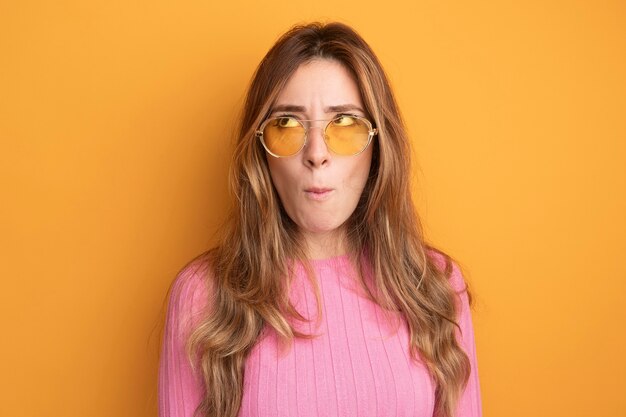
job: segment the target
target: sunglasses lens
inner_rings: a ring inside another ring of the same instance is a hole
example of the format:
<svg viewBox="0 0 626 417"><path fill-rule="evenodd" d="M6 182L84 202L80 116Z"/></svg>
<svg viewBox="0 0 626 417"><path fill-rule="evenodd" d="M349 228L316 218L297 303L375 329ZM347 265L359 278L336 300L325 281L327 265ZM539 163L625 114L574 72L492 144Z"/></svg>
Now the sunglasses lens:
<svg viewBox="0 0 626 417"><path fill-rule="evenodd" d="M368 145L370 138L370 131L371 127L362 119L348 115L338 117L330 122L325 131L327 145L335 153L341 155L354 155L363 151Z"/></svg>
<svg viewBox="0 0 626 417"><path fill-rule="evenodd" d="M277 156L290 156L298 153L304 144L305 134L305 129L301 123L296 119L292 117L281 117L269 120L263 131L262 141L269 152Z"/></svg>

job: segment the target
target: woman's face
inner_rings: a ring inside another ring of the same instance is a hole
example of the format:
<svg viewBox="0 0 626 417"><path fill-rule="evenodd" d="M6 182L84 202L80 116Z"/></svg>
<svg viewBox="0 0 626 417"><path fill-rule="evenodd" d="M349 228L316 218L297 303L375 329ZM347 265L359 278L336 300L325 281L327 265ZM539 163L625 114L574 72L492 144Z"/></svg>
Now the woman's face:
<svg viewBox="0 0 626 417"><path fill-rule="evenodd" d="M367 181L372 157L372 145L356 156L342 156L332 153L327 147L323 137L323 130L328 120L345 113L366 116L359 89L351 73L341 64L333 60L319 59L301 65L291 77L277 98L269 116L291 115L303 120L326 120L321 122L304 122L309 128L305 147L295 156L278 158L266 154L272 180L287 214L298 226L305 238L314 238L340 231L341 227L354 211Z"/></svg>

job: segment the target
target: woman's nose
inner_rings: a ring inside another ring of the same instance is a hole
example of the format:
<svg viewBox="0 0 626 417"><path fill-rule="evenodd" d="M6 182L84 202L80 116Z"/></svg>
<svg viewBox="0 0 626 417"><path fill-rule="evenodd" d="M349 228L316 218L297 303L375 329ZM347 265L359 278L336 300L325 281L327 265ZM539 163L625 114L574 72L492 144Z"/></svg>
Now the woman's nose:
<svg viewBox="0 0 626 417"><path fill-rule="evenodd" d="M329 164L331 155L324 137L324 126L310 126L307 133L307 139L303 154L303 161L307 166L314 167L319 167Z"/></svg>

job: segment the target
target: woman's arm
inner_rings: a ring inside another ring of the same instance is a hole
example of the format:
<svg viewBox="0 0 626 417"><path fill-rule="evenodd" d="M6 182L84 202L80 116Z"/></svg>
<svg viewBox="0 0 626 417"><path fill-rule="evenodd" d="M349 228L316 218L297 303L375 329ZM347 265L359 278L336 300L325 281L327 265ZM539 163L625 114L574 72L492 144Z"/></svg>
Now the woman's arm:
<svg viewBox="0 0 626 417"><path fill-rule="evenodd" d="M457 265L453 263L453 270L450 279L450 283L459 296L458 303L459 301L458 321L460 328L460 333L457 328L457 338L469 358L471 366L471 373L466 387L459 400L456 413L456 417L478 417L482 416L482 411L480 389L474 335L468 296L465 290L465 282Z"/></svg>
<svg viewBox="0 0 626 417"><path fill-rule="evenodd" d="M172 286L169 297L166 321L162 343L159 368L158 387L159 417L192 417L204 394L204 386L202 376L193 372L186 353L185 344L193 328L205 312L208 298L207 283L206 279L207 269L205 262L196 259L188 265L179 273Z"/></svg>

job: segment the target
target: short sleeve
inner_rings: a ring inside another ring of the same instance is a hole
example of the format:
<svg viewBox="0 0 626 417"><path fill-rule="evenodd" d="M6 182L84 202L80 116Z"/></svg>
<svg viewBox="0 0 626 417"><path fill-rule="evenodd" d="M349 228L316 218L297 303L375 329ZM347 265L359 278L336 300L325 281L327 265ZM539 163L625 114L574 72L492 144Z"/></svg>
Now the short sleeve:
<svg viewBox="0 0 626 417"><path fill-rule="evenodd" d="M482 411L477 359L476 352L474 334L470 309L468 295L466 291L466 285L460 270L457 265L453 263L453 269L450 279L450 283L457 294L458 322L461 330L457 329L457 339L468 356L471 367L469 379L465 388L459 400L455 417L478 417L482 416Z"/></svg>
<svg viewBox="0 0 626 417"><path fill-rule="evenodd" d="M159 417L192 417L204 394L204 386L202 376L193 372L186 351L186 343L193 329L205 313L208 302L208 291L206 278L207 272L207 267L204 261L195 260L185 267L176 278L172 285L168 301L166 320L161 347L161 353L159 361L158 390Z"/></svg>

